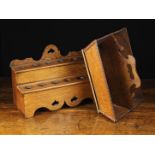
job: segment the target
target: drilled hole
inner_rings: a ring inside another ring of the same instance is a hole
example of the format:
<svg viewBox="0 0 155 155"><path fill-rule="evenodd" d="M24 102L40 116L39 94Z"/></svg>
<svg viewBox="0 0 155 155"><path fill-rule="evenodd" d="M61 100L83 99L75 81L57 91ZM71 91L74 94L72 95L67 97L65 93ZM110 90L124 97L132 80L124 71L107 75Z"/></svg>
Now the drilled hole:
<svg viewBox="0 0 155 155"><path fill-rule="evenodd" d="M52 49L51 49L47 52L49 53L53 53L56 52Z"/></svg>
<svg viewBox="0 0 155 155"><path fill-rule="evenodd" d="M54 106L58 105L59 103L59 102L55 100L52 104Z"/></svg>
<svg viewBox="0 0 155 155"><path fill-rule="evenodd" d="M23 88L27 89L31 89L33 87L31 86L26 86Z"/></svg>
<svg viewBox="0 0 155 155"><path fill-rule="evenodd" d="M31 65L34 67L37 67L41 65L37 63L35 63Z"/></svg>
<svg viewBox="0 0 155 155"><path fill-rule="evenodd" d="M64 79L65 82L69 82L71 80L69 79Z"/></svg>
<svg viewBox="0 0 155 155"><path fill-rule="evenodd" d="M70 60L75 61L79 60L78 59L78 57L74 57Z"/></svg>
<svg viewBox="0 0 155 155"><path fill-rule="evenodd" d="M79 80L84 80L86 78L84 76L80 76L76 78Z"/></svg>
<svg viewBox="0 0 155 155"><path fill-rule="evenodd" d="M52 81L51 84L56 84L60 83L60 81Z"/></svg>
<svg viewBox="0 0 155 155"><path fill-rule="evenodd" d="M71 102L73 102L77 100L79 98L75 96L71 99Z"/></svg>
<svg viewBox="0 0 155 155"><path fill-rule="evenodd" d="M60 63L63 62L65 61L62 59L59 59L56 61Z"/></svg>
<svg viewBox="0 0 155 155"><path fill-rule="evenodd" d="M41 87L45 86L45 84L41 83L37 85Z"/></svg>
<svg viewBox="0 0 155 155"><path fill-rule="evenodd" d="M51 60L46 60L45 63L46 64L48 65L52 63Z"/></svg>
<svg viewBox="0 0 155 155"><path fill-rule="evenodd" d="M83 59L80 57L74 57L70 59L72 60L70 61L78 61Z"/></svg>
<svg viewBox="0 0 155 155"><path fill-rule="evenodd" d="M132 70L132 66L129 64L127 64L128 71L130 75L130 77L133 81L134 77Z"/></svg>
<svg viewBox="0 0 155 155"><path fill-rule="evenodd" d="M21 70L25 68L21 66L16 68L19 70Z"/></svg>

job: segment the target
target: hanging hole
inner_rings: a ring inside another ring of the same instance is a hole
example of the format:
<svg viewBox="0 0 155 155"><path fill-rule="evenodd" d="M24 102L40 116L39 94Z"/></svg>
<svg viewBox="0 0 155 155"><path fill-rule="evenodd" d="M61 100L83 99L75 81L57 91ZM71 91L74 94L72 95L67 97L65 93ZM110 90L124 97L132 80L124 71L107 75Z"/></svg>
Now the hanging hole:
<svg viewBox="0 0 155 155"><path fill-rule="evenodd" d="M133 81L134 77L132 70L132 66L129 64L127 64L128 71L130 75L130 77Z"/></svg>
<svg viewBox="0 0 155 155"><path fill-rule="evenodd" d="M56 52L52 49L51 49L47 52L49 53L53 53Z"/></svg>
<svg viewBox="0 0 155 155"><path fill-rule="evenodd" d="M71 99L71 102L73 102L77 100L79 98L75 96Z"/></svg>
<svg viewBox="0 0 155 155"><path fill-rule="evenodd" d="M54 106L58 105L59 103L59 102L55 100L52 104Z"/></svg>

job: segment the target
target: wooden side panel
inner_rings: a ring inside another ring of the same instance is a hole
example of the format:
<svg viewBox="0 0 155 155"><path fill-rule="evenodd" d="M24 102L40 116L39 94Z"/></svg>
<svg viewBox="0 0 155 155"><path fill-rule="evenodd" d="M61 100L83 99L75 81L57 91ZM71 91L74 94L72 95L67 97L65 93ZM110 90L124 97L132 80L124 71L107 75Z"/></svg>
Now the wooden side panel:
<svg viewBox="0 0 155 155"><path fill-rule="evenodd" d="M101 60L100 55L98 49L97 43L95 41L94 44L90 44L92 45L85 49L84 48L83 54L87 68L91 83L92 83L92 89L94 93L94 97L96 98L97 105L99 109L97 110L102 113L108 117L113 120L115 120L115 115L114 110L113 108L110 94L106 79L104 69Z"/></svg>
<svg viewBox="0 0 155 155"><path fill-rule="evenodd" d="M13 96L13 101L15 105L16 103L16 94L17 90L15 89L17 89L16 85L17 85L16 79L16 75L14 71L12 69L11 75L12 73L12 82Z"/></svg>
<svg viewBox="0 0 155 155"><path fill-rule="evenodd" d="M24 95L21 94L17 88L17 81L15 72L12 70L11 74L12 72L12 82L13 96L13 101L15 105L16 103L17 108L23 113L25 113L24 102Z"/></svg>
<svg viewBox="0 0 155 155"><path fill-rule="evenodd" d="M24 99L24 95L20 93L18 89L16 89L16 104L18 109L23 113L25 113L25 105L24 104L25 100Z"/></svg>

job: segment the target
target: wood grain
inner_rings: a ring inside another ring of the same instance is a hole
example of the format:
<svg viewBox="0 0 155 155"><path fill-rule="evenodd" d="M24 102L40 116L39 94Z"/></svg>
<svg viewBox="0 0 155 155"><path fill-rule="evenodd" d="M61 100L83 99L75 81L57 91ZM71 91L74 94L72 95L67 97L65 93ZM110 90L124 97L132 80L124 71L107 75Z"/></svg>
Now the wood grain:
<svg viewBox="0 0 155 155"><path fill-rule="evenodd" d="M60 135L71 135L71 134L75 135L80 134L95 135L110 134L114 135L123 134L148 134L155 135L155 80L142 81L143 89L144 99L143 103L139 105L136 109L129 113L118 122L114 123L104 117L96 112L96 108L95 103L87 103L85 102L81 105L77 107L73 108L64 108L58 111L51 112L42 110L36 113L36 117L29 119L25 119L21 113L17 110L15 105L13 104L12 97L11 80L7 78L0 78L0 121L0 134L16 134L14 135L21 134L40 134L45 135L49 134L49 135L53 134Z"/></svg>
<svg viewBox="0 0 155 155"><path fill-rule="evenodd" d="M91 83L92 89L98 110L101 113L115 122L120 120L121 118L138 105L141 101L142 95L140 87L141 85L141 81L138 75L136 68L136 61L132 53L128 35L127 30L124 28L120 30L98 39L94 41L85 48L82 52L87 70L88 75ZM95 66L94 64L95 61Z"/></svg>
<svg viewBox="0 0 155 155"><path fill-rule="evenodd" d="M76 106L83 100L86 98L92 98L92 95L90 86L81 52L69 52L68 55L64 56L61 55L59 49L55 45L51 44L46 47L43 52L42 56L40 60L34 60L31 58L27 58L23 60L15 60L11 61L10 65L12 73L12 82L13 90L14 102L19 110L24 114L26 118L30 118L34 116L35 111L43 107L48 109L52 111L60 109L66 104L71 107Z"/></svg>

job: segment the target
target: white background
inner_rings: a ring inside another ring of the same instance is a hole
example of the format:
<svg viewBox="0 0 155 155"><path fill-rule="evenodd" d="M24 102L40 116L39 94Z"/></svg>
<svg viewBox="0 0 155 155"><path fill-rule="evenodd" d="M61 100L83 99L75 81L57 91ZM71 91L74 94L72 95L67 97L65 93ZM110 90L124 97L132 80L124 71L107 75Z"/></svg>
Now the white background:
<svg viewBox="0 0 155 155"><path fill-rule="evenodd" d="M0 0L0 18L72 18L106 18L110 18L114 19L121 18L154 18L155 16L155 9L154 0L53 0Z"/></svg>
<svg viewBox="0 0 155 155"><path fill-rule="evenodd" d="M0 139L0 154L3 155L58 155L133 155L154 155L155 153L154 149L155 141L155 137L153 136L103 136L99 135L101 136L1 136Z"/></svg>

